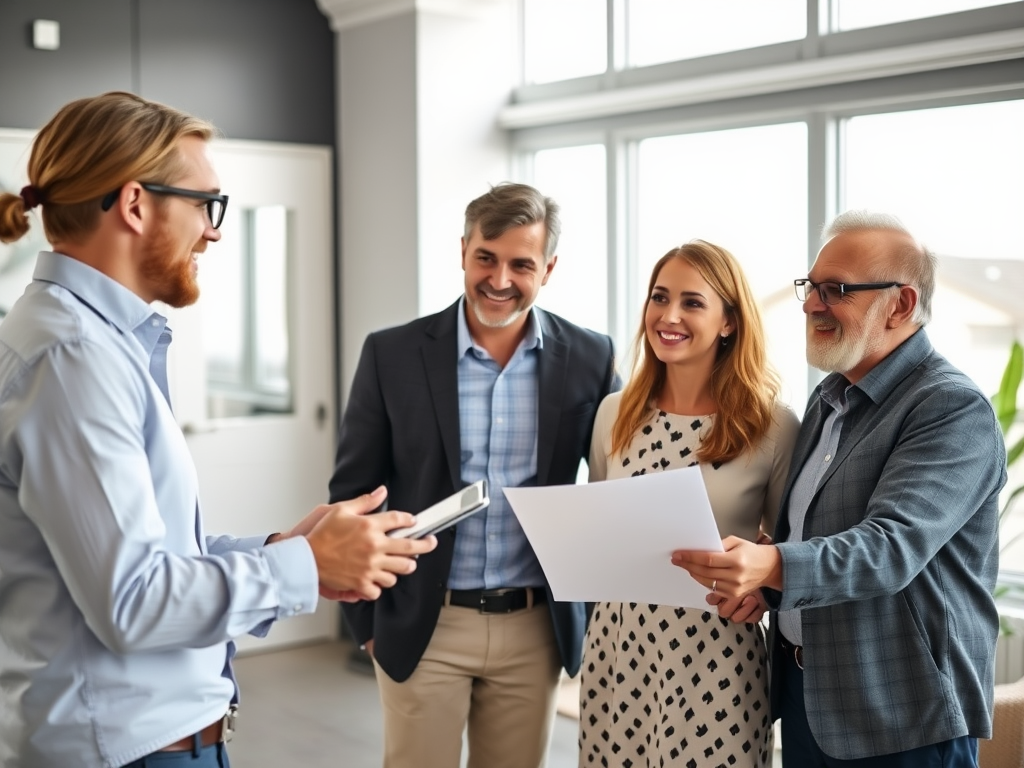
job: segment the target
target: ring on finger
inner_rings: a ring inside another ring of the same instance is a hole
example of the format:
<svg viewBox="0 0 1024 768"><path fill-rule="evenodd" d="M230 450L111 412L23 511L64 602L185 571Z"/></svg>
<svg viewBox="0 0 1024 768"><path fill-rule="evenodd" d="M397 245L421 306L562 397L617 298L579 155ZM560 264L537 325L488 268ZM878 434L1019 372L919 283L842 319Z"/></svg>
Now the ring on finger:
<svg viewBox="0 0 1024 768"><path fill-rule="evenodd" d="M714 579L712 584L711 587L711 591L713 592L717 591L717 579Z"/></svg>

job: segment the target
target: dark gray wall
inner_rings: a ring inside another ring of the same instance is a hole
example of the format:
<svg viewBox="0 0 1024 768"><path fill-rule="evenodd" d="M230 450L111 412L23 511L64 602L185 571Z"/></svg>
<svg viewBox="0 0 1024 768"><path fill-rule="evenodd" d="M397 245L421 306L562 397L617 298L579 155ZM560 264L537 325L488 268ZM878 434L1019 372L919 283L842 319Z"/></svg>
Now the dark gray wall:
<svg viewBox="0 0 1024 768"><path fill-rule="evenodd" d="M37 129L68 101L110 90L127 90L200 116L216 124L227 138L292 142L336 146L334 35L314 0L0 0L0 127ZM60 22L60 50L35 50L31 44L31 26L34 19L50 19Z"/></svg>

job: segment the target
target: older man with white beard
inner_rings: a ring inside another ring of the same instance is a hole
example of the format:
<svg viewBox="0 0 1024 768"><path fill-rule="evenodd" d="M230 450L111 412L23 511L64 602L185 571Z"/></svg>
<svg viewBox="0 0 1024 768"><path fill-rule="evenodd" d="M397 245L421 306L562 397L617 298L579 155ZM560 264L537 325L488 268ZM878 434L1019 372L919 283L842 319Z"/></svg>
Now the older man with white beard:
<svg viewBox="0 0 1024 768"><path fill-rule="evenodd" d="M794 281L807 317L807 360L829 374L811 395L794 455L773 544L759 545L731 537L723 541L725 553L675 552L672 559L704 584L715 585L720 614L729 616L751 591L760 589L772 612L772 712L781 719L786 768L887 768L931 765L948 767L977 766L977 738L990 738L997 617L992 595L998 566L998 495L1006 480L1004 446L989 400L973 382L934 351L923 329L930 316L937 260L893 216L851 210L825 227L825 242L807 278Z"/></svg>

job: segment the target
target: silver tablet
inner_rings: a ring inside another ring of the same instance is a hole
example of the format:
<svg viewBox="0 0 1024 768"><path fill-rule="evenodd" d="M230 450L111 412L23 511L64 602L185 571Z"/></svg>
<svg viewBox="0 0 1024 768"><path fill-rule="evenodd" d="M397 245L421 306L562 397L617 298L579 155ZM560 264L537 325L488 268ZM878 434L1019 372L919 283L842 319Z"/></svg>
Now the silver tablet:
<svg viewBox="0 0 1024 768"><path fill-rule="evenodd" d="M394 529L388 532L389 536L400 538L421 538L443 530L486 507L489 503L487 480L479 480L417 514L415 523L411 527Z"/></svg>

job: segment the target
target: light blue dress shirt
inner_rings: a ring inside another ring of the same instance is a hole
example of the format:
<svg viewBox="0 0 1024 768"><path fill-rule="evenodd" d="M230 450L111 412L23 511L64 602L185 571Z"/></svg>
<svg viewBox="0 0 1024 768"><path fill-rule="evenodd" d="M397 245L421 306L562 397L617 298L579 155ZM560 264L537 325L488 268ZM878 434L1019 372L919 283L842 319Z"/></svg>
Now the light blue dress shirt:
<svg viewBox="0 0 1024 768"><path fill-rule="evenodd" d="M796 542L804 540L803 533L806 516L815 493L837 452L846 414L851 406L846 393L853 387L843 376L837 376L822 386L819 397L829 408L821 433L814 448L808 456L792 488L786 513L789 517L790 535L787 541ZM803 646L802 613L800 607L778 612L779 630L792 645Z"/></svg>
<svg viewBox="0 0 1024 768"><path fill-rule="evenodd" d="M33 281L0 325L0 764L8 768L113 768L141 757L219 720L237 694L229 667L235 635L266 633L272 620L316 609L318 574L307 541L300 537L263 547L264 538L205 537L199 512L197 475L186 442L172 415L166 392L166 349L171 337L164 318L127 288L79 261L45 251L39 257Z"/></svg>
<svg viewBox="0 0 1024 768"><path fill-rule="evenodd" d="M505 367L501 367L471 336L465 316L466 304L464 296L458 310L458 374L461 457L461 479L468 484L484 478L488 481L490 501L488 508L459 523L448 586L452 589L484 589L543 586L545 582L542 568L503 492L503 488L535 484L537 471L538 359L543 347L543 335L532 309L527 318L526 335Z"/></svg>

